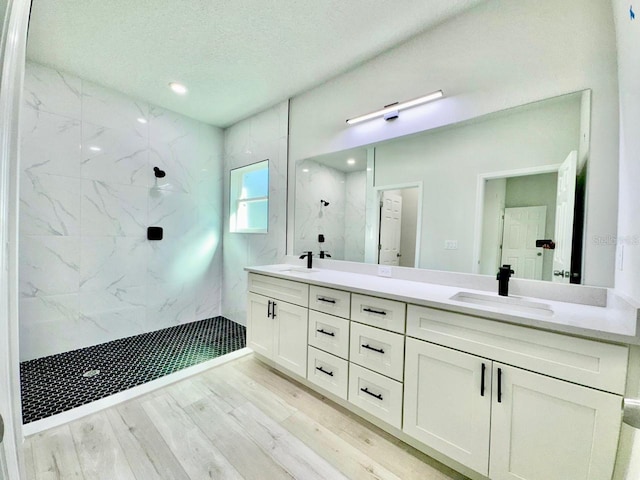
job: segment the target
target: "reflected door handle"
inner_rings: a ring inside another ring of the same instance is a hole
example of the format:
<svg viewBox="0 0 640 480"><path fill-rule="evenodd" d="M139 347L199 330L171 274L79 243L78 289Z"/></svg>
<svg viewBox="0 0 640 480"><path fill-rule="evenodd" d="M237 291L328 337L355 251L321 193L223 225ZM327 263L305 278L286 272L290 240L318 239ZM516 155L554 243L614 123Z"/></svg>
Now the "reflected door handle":
<svg viewBox="0 0 640 480"><path fill-rule="evenodd" d="M2 415L0 413L0 444L2 444L4 435L4 423Z"/></svg>

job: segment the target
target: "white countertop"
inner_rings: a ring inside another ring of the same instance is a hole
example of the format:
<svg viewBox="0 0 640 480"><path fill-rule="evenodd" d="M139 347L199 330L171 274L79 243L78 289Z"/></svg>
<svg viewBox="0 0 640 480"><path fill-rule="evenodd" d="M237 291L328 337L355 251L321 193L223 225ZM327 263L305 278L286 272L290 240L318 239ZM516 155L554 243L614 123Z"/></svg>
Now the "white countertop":
<svg viewBox="0 0 640 480"><path fill-rule="evenodd" d="M533 314L508 310L508 305L497 307L471 304L450 299L460 291L482 295L491 295L498 297L497 293L450 286L332 270L314 268L312 272L291 271L287 269L300 269L299 265L278 264L265 266L245 267L245 271L316 285L402 301L407 303L437 308L525 326L532 327L594 339L629 344L640 345L640 323L638 317L638 310L613 293L609 293L606 307L595 306L524 297L516 297L524 300L548 305L553 311L551 316Z"/></svg>

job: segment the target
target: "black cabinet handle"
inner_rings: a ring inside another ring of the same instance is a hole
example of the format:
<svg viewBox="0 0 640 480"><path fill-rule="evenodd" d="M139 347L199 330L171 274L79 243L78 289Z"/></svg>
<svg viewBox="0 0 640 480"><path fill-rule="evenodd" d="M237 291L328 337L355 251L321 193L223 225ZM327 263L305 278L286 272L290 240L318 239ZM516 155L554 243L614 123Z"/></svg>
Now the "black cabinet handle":
<svg viewBox="0 0 640 480"><path fill-rule="evenodd" d="M270 299L268 302L268 308L267 317L270 318L271 318L271 308L272 302Z"/></svg>
<svg viewBox="0 0 640 480"><path fill-rule="evenodd" d="M328 332L323 329L317 329L316 331L323 334L334 337L335 335L336 334L332 332Z"/></svg>
<svg viewBox="0 0 640 480"><path fill-rule="evenodd" d="M321 365L320 367L316 367L316 370L318 370L325 374L333 377L334 376L333 372L326 371Z"/></svg>
<svg viewBox="0 0 640 480"><path fill-rule="evenodd" d="M272 303L272 305L271 318L274 319L276 318L276 314L275 310L276 304L274 300Z"/></svg>
<svg viewBox="0 0 640 480"><path fill-rule="evenodd" d="M330 299L323 297L317 297L317 300L320 301L328 303L335 304L336 302L336 300L334 299Z"/></svg>
<svg viewBox="0 0 640 480"><path fill-rule="evenodd" d="M385 315L387 314L386 311L383 311L375 310L367 307L362 309L364 310L362 311L367 312L381 315Z"/></svg>
<svg viewBox="0 0 640 480"><path fill-rule="evenodd" d="M368 387L367 387L359 389L361 390L361 391L380 400L383 400L383 398L382 394L377 394L373 393L368 390Z"/></svg>
<svg viewBox="0 0 640 480"><path fill-rule="evenodd" d="M371 345L366 344L362 344L361 346L366 349L370 350L383 354L385 353L383 349L379 349L369 346Z"/></svg>
<svg viewBox="0 0 640 480"><path fill-rule="evenodd" d="M484 396L485 388L485 375L486 367L485 363L482 363L482 367L481 386L481 396Z"/></svg>
<svg viewBox="0 0 640 480"><path fill-rule="evenodd" d="M497 399L498 403L501 403L502 395L502 389L501 385L502 381L502 369L498 367L498 380L497 378L498 384Z"/></svg>

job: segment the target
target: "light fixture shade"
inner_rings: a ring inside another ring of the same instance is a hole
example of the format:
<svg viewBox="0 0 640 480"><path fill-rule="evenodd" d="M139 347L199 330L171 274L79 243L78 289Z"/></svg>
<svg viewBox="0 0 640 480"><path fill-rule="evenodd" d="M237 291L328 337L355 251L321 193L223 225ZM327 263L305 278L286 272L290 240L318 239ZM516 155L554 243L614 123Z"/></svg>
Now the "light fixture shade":
<svg viewBox="0 0 640 480"><path fill-rule="evenodd" d="M408 101L399 103L395 103L379 110L366 114L345 120L347 124L351 125L387 114L388 112L398 111L426 103L443 97L442 89L437 91Z"/></svg>

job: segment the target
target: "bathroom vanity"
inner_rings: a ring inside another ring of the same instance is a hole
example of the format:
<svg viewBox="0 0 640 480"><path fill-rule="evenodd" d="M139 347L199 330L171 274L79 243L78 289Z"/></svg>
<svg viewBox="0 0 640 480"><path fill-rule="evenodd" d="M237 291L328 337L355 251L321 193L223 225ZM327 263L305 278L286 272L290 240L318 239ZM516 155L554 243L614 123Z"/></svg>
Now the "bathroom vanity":
<svg viewBox="0 0 640 480"><path fill-rule="evenodd" d="M604 480L612 477L618 444L629 357L629 345L638 344L636 315L606 307L515 297L502 298L490 292L322 269L305 269L287 264L248 268L248 344L261 359L424 452L472 478L569 480L574 479Z"/></svg>

